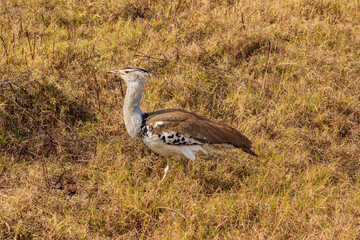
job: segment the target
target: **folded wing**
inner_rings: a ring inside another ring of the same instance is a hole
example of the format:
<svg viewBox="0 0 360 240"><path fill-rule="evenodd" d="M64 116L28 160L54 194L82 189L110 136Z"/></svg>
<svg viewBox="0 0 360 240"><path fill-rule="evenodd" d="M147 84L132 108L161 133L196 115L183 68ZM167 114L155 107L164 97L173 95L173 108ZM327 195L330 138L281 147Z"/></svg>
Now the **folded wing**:
<svg viewBox="0 0 360 240"><path fill-rule="evenodd" d="M257 156L253 150L251 150L252 144L250 140L238 131L233 128L216 121L210 120L193 113L178 109L167 109L144 114L144 124L148 127L153 125L152 133L164 138L166 132L168 138L171 133L175 135L177 140L167 144L180 144L182 139L189 139L195 144L207 144L217 146L221 146L239 148L248 153ZM184 144L189 143L188 141L184 141Z"/></svg>

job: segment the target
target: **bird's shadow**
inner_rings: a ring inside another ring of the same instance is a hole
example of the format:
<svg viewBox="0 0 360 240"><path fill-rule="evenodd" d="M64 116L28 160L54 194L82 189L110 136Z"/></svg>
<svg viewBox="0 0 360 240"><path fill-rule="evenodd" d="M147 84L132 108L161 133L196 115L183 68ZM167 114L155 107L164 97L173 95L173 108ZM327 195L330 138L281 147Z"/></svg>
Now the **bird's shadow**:
<svg viewBox="0 0 360 240"><path fill-rule="evenodd" d="M253 172L253 168L249 168L247 164L239 165L234 164L225 166L220 166L219 162L215 161L205 161L199 164L199 166L194 167L192 177L193 179L198 181L201 186L201 193L206 194L213 194L223 192L228 192L233 190L234 188L239 189L243 184L244 180L250 176Z"/></svg>

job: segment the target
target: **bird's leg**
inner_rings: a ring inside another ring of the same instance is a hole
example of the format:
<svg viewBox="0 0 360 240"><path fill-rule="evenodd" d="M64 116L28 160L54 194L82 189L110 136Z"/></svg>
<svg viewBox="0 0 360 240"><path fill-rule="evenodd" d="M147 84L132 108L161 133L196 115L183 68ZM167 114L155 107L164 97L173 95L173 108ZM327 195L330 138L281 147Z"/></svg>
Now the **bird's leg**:
<svg viewBox="0 0 360 240"><path fill-rule="evenodd" d="M167 160L167 165L165 169L165 173L161 181L163 181L165 178L168 172L170 172L172 168L172 160L173 159L169 158Z"/></svg>
<svg viewBox="0 0 360 240"><path fill-rule="evenodd" d="M190 178L190 176L188 168L188 164L183 159L179 159L179 161L183 171L188 178Z"/></svg>

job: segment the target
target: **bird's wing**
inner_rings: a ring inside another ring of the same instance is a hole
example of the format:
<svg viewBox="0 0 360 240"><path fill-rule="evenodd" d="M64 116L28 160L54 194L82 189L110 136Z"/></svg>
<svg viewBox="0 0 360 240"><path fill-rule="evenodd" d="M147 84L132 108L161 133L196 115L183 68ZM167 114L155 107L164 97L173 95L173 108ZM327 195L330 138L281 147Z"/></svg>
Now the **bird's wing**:
<svg viewBox="0 0 360 240"><path fill-rule="evenodd" d="M145 114L144 125L147 129L151 129L152 133L164 138L166 133L166 137L174 135L180 140L169 143L172 144L192 143L199 144L209 144L222 145L226 144L243 150L246 152L256 156L256 155L251 149L252 142L246 137L235 129L218 122L210 120L193 113L178 109L166 109ZM188 141L182 141L185 137Z"/></svg>

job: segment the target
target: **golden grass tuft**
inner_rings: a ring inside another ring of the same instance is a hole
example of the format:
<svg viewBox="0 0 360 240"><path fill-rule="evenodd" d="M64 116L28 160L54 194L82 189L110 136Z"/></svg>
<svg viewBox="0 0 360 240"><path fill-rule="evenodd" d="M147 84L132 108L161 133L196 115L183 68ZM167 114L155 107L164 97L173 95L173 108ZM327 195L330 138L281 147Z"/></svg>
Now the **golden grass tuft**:
<svg viewBox="0 0 360 240"><path fill-rule="evenodd" d="M359 239L360 200L360 60L360 5L358 1L311 1L305 0L277 1L153 1L137 0L119 1L3 0L0 9L0 239L266 239ZM191 180L186 180L179 167L175 168L166 181L159 186L166 160L148 150L139 139L129 139L122 120L123 86L118 78L106 75L105 71L127 66L141 66L155 73L145 89L142 106L144 111L166 108L183 108L226 123L240 130L253 141L258 159L237 151L224 150L213 156L200 155L196 161L190 163Z"/></svg>

